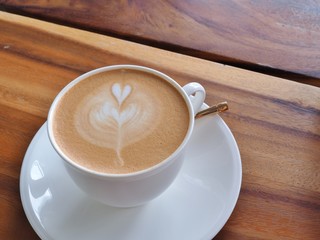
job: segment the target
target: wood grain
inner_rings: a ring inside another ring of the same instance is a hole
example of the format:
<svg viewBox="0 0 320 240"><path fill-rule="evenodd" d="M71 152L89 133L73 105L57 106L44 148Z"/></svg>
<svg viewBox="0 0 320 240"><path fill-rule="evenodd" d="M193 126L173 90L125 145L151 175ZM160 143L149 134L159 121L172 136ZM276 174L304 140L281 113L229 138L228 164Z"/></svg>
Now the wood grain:
<svg viewBox="0 0 320 240"><path fill-rule="evenodd" d="M239 200L230 219L215 239L320 239L320 233L320 107L320 88L215 63L94 33L61 26L11 14L0 12L0 147L0 239L37 239L23 212L19 195L19 175L23 156L33 136L45 120L52 100L62 87L80 74L101 66L123 63L138 64L154 68L171 76L182 85L191 81L197 81L204 85L207 91L206 102L210 105L225 100L229 102L230 110L222 116L235 136L241 152L243 168L243 181Z"/></svg>
<svg viewBox="0 0 320 240"><path fill-rule="evenodd" d="M75 1L46 1L34 0L30 1L0 0L0 9L101 33L190 55L222 63L293 80L299 82L320 86L320 0L298 1L279 0L265 1L239 0L225 1L221 0L201 1L182 0L152 1L137 0L125 1L89 1L85 0Z"/></svg>

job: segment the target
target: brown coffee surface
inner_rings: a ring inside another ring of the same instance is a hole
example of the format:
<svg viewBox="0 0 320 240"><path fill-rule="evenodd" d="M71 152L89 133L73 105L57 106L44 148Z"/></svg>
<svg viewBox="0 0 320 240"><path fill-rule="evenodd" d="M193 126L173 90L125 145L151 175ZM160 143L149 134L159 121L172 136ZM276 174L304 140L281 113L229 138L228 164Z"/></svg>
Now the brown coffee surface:
<svg viewBox="0 0 320 240"><path fill-rule="evenodd" d="M170 84L156 75L136 70L120 69L100 73L89 77L81 81L74 86L61 98L53 115L53 131L54 137L60 149L75 163L92 170L105 173L129 173L145 169L157 164L171 155L181 144L187 132L189 124L189 115L187 106L181 94Z"/></svg>

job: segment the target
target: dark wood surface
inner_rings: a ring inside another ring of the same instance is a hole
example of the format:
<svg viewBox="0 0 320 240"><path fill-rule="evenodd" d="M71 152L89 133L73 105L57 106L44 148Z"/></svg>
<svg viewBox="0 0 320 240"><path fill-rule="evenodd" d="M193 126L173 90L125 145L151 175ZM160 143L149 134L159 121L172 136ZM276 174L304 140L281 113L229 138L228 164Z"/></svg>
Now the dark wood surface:
<svg viewBox="0 0 320 240"><path fill-rule="evenodd" d="M123 63L129 63L143 65L157 69L173 77L181 85L191 81L199 81L207 90L206 102L210 105L227 100L231 110L221 115L234 135L240 149L243 167L243 180L239 199L230 219L215 238L219 240L232 239L299 239L313 240L320 239L320 88L216 63L209 61L93 33L7 13L0 11L0 147L0 239L38 239L27 219L22 208L19 192L19 179L21 166L24 155L35 133L46 120L48 110L56 94L71 80L85 72L101 66Z"/></svg>
<svg viewBox="0 0 320 240"><path fill-rule="evenodd" d="M108 1L89 0L70 1L47 1L35 0L29 1L7 0L0 0L0 9L59 23L149 45L230 65L235 66L289 79L303 83L320 86L320 0L291 0L276 0L266 1L234 0L228 1L220 0L200 1L178 0L159 1L155 0L147 1L143 0L123 1L112 0Z"/></svg>

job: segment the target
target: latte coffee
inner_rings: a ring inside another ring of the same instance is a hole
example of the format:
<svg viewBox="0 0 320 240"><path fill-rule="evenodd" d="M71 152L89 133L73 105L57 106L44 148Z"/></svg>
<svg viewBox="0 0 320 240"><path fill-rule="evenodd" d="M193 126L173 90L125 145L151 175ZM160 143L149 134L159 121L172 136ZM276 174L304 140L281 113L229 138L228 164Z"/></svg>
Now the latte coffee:
<svg viewBox="0 0 320 240"><path fill-rule="evenodd" d="M57 145L68 158L77 164L88 169L103 173L129 173L139 171L153 166L169 157L182 143L188 131L190 115L187 105L181 93L170 83L155 74L133 69L114 69L108 71L97 73L81 80L64 93L58 102L53 114L52 126L54 139Z"/></svg>

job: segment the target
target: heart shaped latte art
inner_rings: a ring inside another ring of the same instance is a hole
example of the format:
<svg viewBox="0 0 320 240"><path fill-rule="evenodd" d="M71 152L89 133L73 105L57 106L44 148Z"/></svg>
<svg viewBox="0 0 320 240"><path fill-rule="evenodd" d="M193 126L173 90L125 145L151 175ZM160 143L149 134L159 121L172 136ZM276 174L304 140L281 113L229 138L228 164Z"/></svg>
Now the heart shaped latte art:
<svg viewBox="0 0 320 240"><path fill-rule="evenodd" d="M119 105L123 104L122 103L128 96L131 92L131 90L132 90L130 85L125 85L123 89L121 89L121 87L119 83L116 83L112 85L112 93L117 100Z"/></svg>
<svg viewBox="0 0 320 240"><path fill-rule="evenodd" d="M127 84L122 86L120 83L115 83L110 86L101 87L98 91L86 97L80 107L76 111L75 122L77 130L84 139L92 144L102 147L111 148L116 152L117 158L115 161L118 165L124 165L126 160L121 157L121 150L125 147L142 139L152 131L157 121L156 117L157 115L154 108L156 101L148 92L138 90Z"/></svg>

